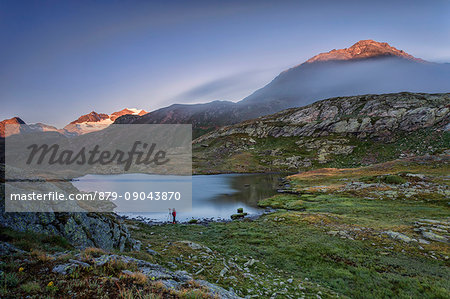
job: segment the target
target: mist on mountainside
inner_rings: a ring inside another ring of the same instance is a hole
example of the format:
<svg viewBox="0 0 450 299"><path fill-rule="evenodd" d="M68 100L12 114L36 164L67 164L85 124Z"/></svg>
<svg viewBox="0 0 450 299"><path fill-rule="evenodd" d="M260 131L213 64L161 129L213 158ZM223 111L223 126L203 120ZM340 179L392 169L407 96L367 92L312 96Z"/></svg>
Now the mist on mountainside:
<svg viewBox="0 0 450 299"><path fill-rule="evenodd" d="M240 102L242 104L264 104L277 99L285 101L286 105L284 108L302 106L323 99L340 96L389 93L406 91L413 92L423 92L436 93L448 91L448 79L450 75L450 64L421 63L394 57L377 57L372 59L345 61L331 61L306 63L283 72L265 87L257 91Z"/></svg>

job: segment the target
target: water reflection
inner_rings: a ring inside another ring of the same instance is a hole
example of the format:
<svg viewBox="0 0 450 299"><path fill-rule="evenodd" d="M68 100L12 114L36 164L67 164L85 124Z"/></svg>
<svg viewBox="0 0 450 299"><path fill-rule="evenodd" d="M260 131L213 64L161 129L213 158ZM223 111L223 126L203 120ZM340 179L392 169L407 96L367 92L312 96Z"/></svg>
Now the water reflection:
<svg viewBox="0 0 450 299"><path fill-rule="evenodd" d="M269 173L271 174L233 174L203 175L193 176L192 181L192 211L188 212L179 212L176 218L180 221L186 221L193 218L198 219L212 218L216 220L223 219L230 219L230 215L236 213L237 208L244 208L244 211L252 215L261 213L262 209L258 208L257 202L262 199L274 195L279 187L280 181L285 175L281 174ZM124 213L123 215L134 217L142 217L160 222L169 220L169 211L165 212L153 213ZM79 189L83 190L83 177L76 183ZM119 192L120 190L113 190Z"/></svg>

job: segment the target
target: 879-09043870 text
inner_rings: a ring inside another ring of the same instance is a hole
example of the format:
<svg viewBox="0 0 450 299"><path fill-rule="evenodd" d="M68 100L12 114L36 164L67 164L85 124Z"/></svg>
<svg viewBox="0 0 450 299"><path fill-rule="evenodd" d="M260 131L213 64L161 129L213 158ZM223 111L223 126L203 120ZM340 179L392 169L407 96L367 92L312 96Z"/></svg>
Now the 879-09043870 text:
<svg viewBox="0 0 450 299"><path fill-rule="evenodd" d="M124 192L123 194L116 192L94 191L96 192L84 193L72 193L67 195L60 192L53 192L41 193L37 192L25 193L10 193L10 200L15 201L31 201L35 200L40 201L63 201L67 200L88 201L94 200L107 201L113 201L118 199L131 200L135 201L140 200L160 201L181 200L181 192L167 191L143 192Z"/></svg>

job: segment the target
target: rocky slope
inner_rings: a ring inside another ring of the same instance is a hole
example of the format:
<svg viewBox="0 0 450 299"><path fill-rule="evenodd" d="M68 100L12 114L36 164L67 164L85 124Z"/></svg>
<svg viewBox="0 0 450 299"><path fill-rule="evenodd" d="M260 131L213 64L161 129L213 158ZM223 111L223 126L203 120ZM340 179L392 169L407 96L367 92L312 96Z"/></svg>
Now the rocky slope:
<svg viewBox="0 0 450 299"><path fill-rule="evenodd" d="M89 247L97 247L110 250L114 249L122 251L126 249L131 249L134 245L134 240L132 240L128 231L116 215L105 213L55 213L50 211L43 213L5 213L4 188L4 182L0 186L0 227L7 227L20 232L30 231L38 233L63 237L73 246L82 248ZM76 189L68 182L55 182L43 185L44 191L74 192Z"/></svg>
<svg viewBox="0 0 450 299"><path fill-rule="evenodd" d="M29 126L31 130L38 132L58 132L63 133L63 130L57 129L56 127L42 123L37 123L28 125Z"/></svg>
<svg viewBox="0 0 450 299"><path fill-rule="evenodd" d="M67 294L73 297L92 298L102 297L109 298L134 298L136 294L148 298L221 298L228 299L241 298L231 290L229 291L217 285L201 279L194 279L194 275L182 270L171 270L155 262L161 262L142 252L141 256L147 257L147 260L140 259L125 255L114 254L98 248L92 247L81 250L70 248L60 240L47 238L39 234L32 238L30 234L23 233L16 236L9 231L0 228L0 256L2 260L0 264L0 278L3 284L0 292L1 296L6 298L19 297L61 297L56 294ZM14 244L2 240L7 239ZM136 248L135 255L140 249Z"/></svg>
<svg viewBox="0 0 450 299"><path fill-rule="evenodd" d="M186 105L174 105L154 111L142 117L118 119L120 123L192 123L196 136L222 125L234 124L249 119L278 112L284 109L306 105L318 100L340 96L348 96L372 93L378 94L407 91L418 92L448 92L448 85L446 78L450 77L450 65L430 63L424 61L384 43L368 40L363 40L346 49L342 49L320 54L299 65L285 71L278 75L273 81L237 103L218 101L204 104Z"/></svg>
<svg viewBox="0 0 450 299"><path fill-rule="evenodd" d="M381 162L403 156L431 153L449 148L450 94L431 94L397 93L398 94L370 95L328 99L300 108L289 109L275 114L248 121L235 125L222 128L194 140L194 168L198 171L248 171L293 170L317 166L351 166Z"/></svg>
<svg viewBox="0 0 450 299"><path fill-rule="evenodd" d="M16 231L24 232L29 231L44 234L51 236L59 236L65 238L69 243L78 248L95 247L103 248L107 250L117 250L121 251L133 249L134 242L130 237L128 231L114 215L90 213L2 213L0 215L0 226L10 228Z"/></svg>

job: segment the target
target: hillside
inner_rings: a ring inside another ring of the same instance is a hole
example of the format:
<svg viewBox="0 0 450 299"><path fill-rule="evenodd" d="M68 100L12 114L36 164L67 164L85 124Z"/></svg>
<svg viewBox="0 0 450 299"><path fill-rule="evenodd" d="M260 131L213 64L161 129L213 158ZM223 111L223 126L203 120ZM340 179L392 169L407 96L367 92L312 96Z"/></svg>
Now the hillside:
<svg viewBox="0 0 450 299"><path fill-rule="evenodd" d="M439 152L449 148L450 94L397 93L391 94L331 98L304 107L290 109L271 115L225 127L200 137L194 141L194 169L200 173L238 172L295 171L305 169L323 167L351 167L376 163L403 157Z"/></svg>

